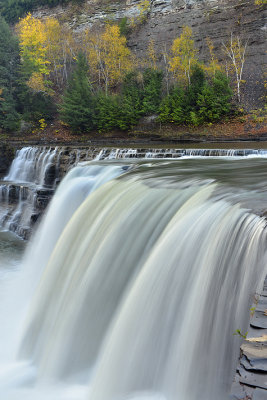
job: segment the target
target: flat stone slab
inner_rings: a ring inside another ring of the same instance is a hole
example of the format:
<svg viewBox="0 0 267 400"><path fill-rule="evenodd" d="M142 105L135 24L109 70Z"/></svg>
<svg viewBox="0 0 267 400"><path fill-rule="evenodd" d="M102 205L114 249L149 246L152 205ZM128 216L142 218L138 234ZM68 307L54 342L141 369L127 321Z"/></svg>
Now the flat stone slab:
<svg viewBox="0 0 267 400"><path fill-rule="evenodd" d="M267 315L265 314L265 310L261 311L258 309L256 309L251 322L250 323L251 326L263 329L267 329Z"/></svg>
<svg viewBox="0 0 267 400"><path fill-rule="evenodd" d="M254 313L248 330L248 334L246 339L240 347L241 355L240 361L231 391L231 395L230 399L241 400L267 400L267 286L267 276L264 282L263 290L260 294L257 303L253 305Z"/></svg>
<svg viewBox="0 0 267 400"><path fill-rule="evenodd" d="M253 394L252 400L265 400L267 399L267 395L266 390L263 390L259 388L256 388Z"/></svg>
<svg viewBox="0 0 267 400"><path fill-rule="evenodd" d="M267 372L267 358L261 358L250 360L245 356L243 356L240 361L241 365L248 371L254 371L263 372Z"/></svg>
<svg viewBox="0 0 267 400"><path fill-rule="evenodd" d="M251 339L248 341L246 340L241 346L241 348L242 354L246 356L249 360L261 358L267 358L267 342L264 341L256 342ZM265 338L265 337L266 336L262 337Z"/></svg>
<svg viewBox="0 0 267 400"><path fill-rule="evenodd" d="M240 376L241 374L239 381L242 385L243 384L253 387L263 389L267 391L267 375L266 373L262 374L249 372L244 369L244 368L240 366L239 370Z"/></svg>

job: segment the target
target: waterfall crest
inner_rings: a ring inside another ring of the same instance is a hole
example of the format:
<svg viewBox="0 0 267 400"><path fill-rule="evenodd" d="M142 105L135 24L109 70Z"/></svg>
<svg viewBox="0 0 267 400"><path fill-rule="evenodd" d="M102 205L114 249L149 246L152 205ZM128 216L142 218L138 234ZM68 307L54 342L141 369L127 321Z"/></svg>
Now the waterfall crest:
<svg viewBox="0 0 267 400"><path fill-rule="evenodd" d="M23 310L15 346L17 362L30 364L32 373L27 396L18 388L18 396L9 397L13 400L40 400L43 388L52 388L52 399L68 399L67 388L82 388L81 393L68 398L79 400L225 400L228 396L238 356L240 339L232 335L237 328L245 332L248 322L250 304L266 273L267 249L266 219L257 214L263 213L266 196L266 160L219 161L187 160L176 161L126 160L97 161L74 168L61 183L50 205L46 216L29 249L19 284L18 299L23 299ZM62 386L64 391L56 394Z"/></svg>

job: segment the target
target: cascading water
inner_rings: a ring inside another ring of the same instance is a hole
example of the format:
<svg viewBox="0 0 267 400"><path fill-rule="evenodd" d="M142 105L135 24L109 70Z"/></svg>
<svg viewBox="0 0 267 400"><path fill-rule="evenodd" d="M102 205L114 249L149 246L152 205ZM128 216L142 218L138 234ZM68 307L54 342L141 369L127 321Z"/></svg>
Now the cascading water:
<svg viewBox="0 0 267 400"><path fill-rule="evenodd" d="M5 349L0 368L0 400L134 400L224 400L228 398L239 351L240 339L232 334L237 329L246 330L252 298L266 275L267 247L266 213L267 167L266 160L259 157L250 159L232 154L235 158L198 160L193 157L176 160L116 160L96 161L76 167L68 174L59 187L40 227L28 249L21 272L5 290L6 300L0 314L1 331L0 337ZM104 149L99 158L104 158Z"/></svg>
<svg viewBox="0 0 267 400"><path fill-rule="evenodd" d="M0 203L4 204L0 213L0 225L7 230L12 231L25 238L28 238L33 222L38 218L37 203L39 198L42 202L44 193L46 197L52 193L52 182L55 182L56 172L52 167L56 164L57 149L49 149L38 147L27 147L18 150L15 158L13 161L8 174L0 185ZM53 178L51 183L51 168L53 171Z"/></svg>

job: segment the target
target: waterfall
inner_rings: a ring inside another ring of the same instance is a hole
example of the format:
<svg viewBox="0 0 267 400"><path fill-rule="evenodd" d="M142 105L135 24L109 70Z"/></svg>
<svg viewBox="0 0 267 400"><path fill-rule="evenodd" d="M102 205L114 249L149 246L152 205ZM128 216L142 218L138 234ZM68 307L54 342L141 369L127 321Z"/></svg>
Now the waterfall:
<svg viewBox="0 0 267 400"><path fill-rule="evenodd" d="M145 158L159 159L163 158L172 159L192 157L261 157L259 158L267 157L267 150L258 149L189 149L179 149L175 148L165 149L152 149L154 148L146 149L134 149L128 148L124 149L104 148L98 153L96 160L111 159Z"/></svg>
<svg viewBox="0 0 267 400"><path fill-rule="evenodd" d="M224 400L228 398L239 352L240 338L233 335L235 329L246 331L253 296L261 285L266 274L267 248L266 219L262 216L266 210L266 160L258 157L252 159L248 157L213 160L196 158L192 156L171 160L138 159L109 159L80 164L71 170L60 184L41 224L27 250L22 270L10 289L5 315L0 321L2 328L0 335L11 355L7 369L2 367L0 357L0 399L23 400L161 400ZM113 156L119 158L119 150Z"/></svg>
<svg viewBox="0 0 267 400"><path fill-rule="evenodd" d="M26 147L17 151L16 156L11 165L10 170L8 174L4 179L6 181L10 181L20 183L33 183L39 185L44 185L46 170L51 166L54 161L57 151L57 149L46 148L38 147Z"/></svg>

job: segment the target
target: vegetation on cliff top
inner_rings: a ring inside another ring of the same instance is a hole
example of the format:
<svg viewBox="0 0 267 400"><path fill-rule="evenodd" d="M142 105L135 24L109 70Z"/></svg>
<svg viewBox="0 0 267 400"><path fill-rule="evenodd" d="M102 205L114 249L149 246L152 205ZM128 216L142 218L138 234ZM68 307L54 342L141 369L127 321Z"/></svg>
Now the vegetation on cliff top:
<svg viewBox="0 0 267 400"><path fill-rule="evenodd" d="M47 6L52 7L65 4L72 2L73 3L81 3L85 0L0 0L0 11L2 15L6 20L7 22L12 23L17 22L19 18L24 16L28 12L30 12L38 7L43 6Z"/></svg>
<svg viewBox="0 0 267 400"><path fill-rule="evenodd" d="M222 44L227 62L218 62L211 39L207 38L205 45L209 48L210 58L207 64L200 63L194 42L192 29L184 27L180 36L175 39L170 50L161 55L156 53L153 41L150 41L144 60L137 60L127 45L127 39L122 33L121 26L107 24L102 31L84 31L79 41L74 38L70 29L63 26L54 18L38 19L29 14L20 20L15 30L17 36L13 36L3 18L0 21L0 29L4 40L0 44L0 53L6 54L0 60L0 130L15 130L20 121L30 122L34 129L44 129L48 121L57 110L64 125L69 127L75 132L82 132L92 130L105 131L111 129L128 130L137 124L141 117L150 116L160 122L193 125L216 122L230 114L233 109L231 81L237 100L241 102L242 72L244 67L247 43L241 42L240 38L231 35L228 43ZM165 71L161 70L158 63L160 55L164 59ZM11 59L5 59L9 54Z"/></svg>

